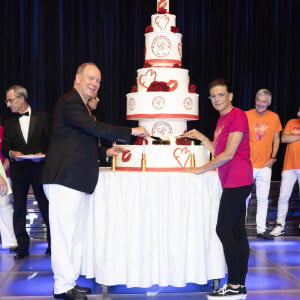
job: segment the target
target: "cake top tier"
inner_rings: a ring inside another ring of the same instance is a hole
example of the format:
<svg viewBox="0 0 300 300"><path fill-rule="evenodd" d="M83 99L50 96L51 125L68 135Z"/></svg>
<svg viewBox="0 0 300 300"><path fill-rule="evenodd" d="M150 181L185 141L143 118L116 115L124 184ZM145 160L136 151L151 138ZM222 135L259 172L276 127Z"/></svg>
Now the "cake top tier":
<svg viewBox="0 0 300 300"><path fill-rule="evenodd" d="M157 13L169 13L169 0L157 0Z"/></svg>

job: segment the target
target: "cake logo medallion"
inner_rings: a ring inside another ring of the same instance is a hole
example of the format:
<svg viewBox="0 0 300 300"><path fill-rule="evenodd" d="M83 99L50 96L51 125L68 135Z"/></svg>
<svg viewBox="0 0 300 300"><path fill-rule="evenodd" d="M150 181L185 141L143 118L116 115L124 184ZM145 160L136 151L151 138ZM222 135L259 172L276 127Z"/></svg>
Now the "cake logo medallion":
<svg viewBox="0 0 300 300"><path fill-rule="evenodd" d="M186 110L192 110L193 106L193 102L191 98L190 97L186 97L183 102L183 104Z"/></svg>
<svg viewBox="0 0 300 300"><path fill-rule="evenodd" d="M164 98L160 96L156 96L152 101L152 105L154 109L159 110L164 108L165 106L165 100Z"/></svg>
<svg viewBox="0 0 300 300"><path fill-rule="evenodd" d="M135 102L134 98L129 98L128 103L127 101L127 106L129 111L133 111L135 108Z"/></svg>
<svg viewBox="0 0 300 300"><path fill-rule="evenodd" d="M132 154L131 154L130 150L123 152L122 155L122 162L125 162L123 163L130 161L131 157Z"/></svg>
<svg viewBox="0 0 300 300"><path fill-rule="evenodd" d="M153 127L152 128L152 135L155 136L159 136L163 137L172 135L172 128L168 123L163 121L158 121L160 122L155 123Z"/></svg>
<svg viewBox="0 0 300 300"><path fill-rule="evenodd" d="M178 43L178 49L180 57L182 58L182 43Z"/></svg>
<svg viewBox="0 0 300 300"><path fill-rule="evenodd" d="M157 36L153 41L151 47L153 54L158 57L164 57L168 55L170 53L172 44L171 43L171 42L167 37L163 36Z"/></svg>
<svg viewBox="0 0 300 300"><path fill-rule="evenodd" d="M186 149L188 148L186 147L182 148L176 148L173 153L174 157L179 164L182 168L185 168L190 158L191 154L190 150Z"/></svg>
<svg viewBox="0 0 300 300"><path fill-rule="evenodd" d="M139 82L144 88L148 88L151 84L152 82L156 80L157 72L152 69L148 69L146 73L141 75L139 78Z"/></svg>
<svg viewBox="0 0 300 300"><path fill-rule="evenodd" d="M155 19L155 23L161 31L164 31L166 28L169 22L169 17L166 15L162 15L164 16L157 16Z"/></svg>

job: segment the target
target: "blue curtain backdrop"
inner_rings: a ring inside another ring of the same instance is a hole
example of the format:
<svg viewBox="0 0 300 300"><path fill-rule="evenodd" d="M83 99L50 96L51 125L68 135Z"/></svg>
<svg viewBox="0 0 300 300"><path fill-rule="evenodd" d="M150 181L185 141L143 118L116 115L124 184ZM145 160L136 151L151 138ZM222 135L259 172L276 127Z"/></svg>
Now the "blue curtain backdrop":
<svg viewBox="0 0 300 300"><path fill-rule="evenodd" d="M131 126L136 124L126 120L126 95L135 81L137 69L144 65L144 29L150 22L151 14L155 13L157 0L0 0L0 63L1 69L0 94L5 100L5 91L12 84L22 84L28 89L30 102L33 108L51 111L58 97L72 87L76 66L87 61L93 61L101 68L103 78L99 94L102 100L96 113L99 119L111 123ZM232 82L234 93L234 105L246 110L253 107L255 93L260 87L272 90L273 98L271 109L278 113L284 126L289 118L295 117L300 98L300 0L170 0L170 12L177 16L177 25L183 36L183 67L190 70L191 83L197 84L197 91L200 95L199 121L189 122L189 128L196 127L212 137L218 115L211 106L208 96L207 86L209 82L217 77L226 77ZM284 149L283 144L280 149L279 160L275 166L274 179L280 179ZM9 112L1 100L0 113L4 118Z"/></svg>

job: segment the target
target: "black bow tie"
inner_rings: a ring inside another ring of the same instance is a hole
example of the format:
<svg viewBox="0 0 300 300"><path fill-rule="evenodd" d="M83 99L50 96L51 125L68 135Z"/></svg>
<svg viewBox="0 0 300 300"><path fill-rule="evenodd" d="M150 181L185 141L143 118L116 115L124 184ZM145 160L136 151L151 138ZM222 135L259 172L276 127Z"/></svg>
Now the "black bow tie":
<svg viewBox="0 0 300 300"><path fill-rule="evenodd" d="M29 116L29 111L24 112L26 113L20 113L18 114L18 118L22 117L23 116Z"/></svg>

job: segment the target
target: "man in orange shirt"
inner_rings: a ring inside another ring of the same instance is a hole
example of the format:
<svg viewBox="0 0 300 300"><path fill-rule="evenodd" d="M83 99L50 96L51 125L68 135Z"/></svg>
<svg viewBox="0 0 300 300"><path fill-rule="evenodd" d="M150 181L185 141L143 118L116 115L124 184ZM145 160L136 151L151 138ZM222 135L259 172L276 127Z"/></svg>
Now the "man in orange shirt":
<svg viewBox="0 0 300 300"><path fill-rule="evenodd" d="M284 230L286 218L288 210L288 202L292 193L294 185L298 179L299 189L300 190L300 127L300 105L298 111L298 118L289 120L286 125L283 131L281 139L281 143L287 143L286 151L284 161L283 168L281 176L282 176L280 189L280 193L278 203L278 208L276 225L270 234L274 236L279 236L284 234Z"/></svg>
<svg viewBox="0 0 300 300"><path fill-rule="evenodd" d="M277 114L267 109L270 105L272 96L270 91L266 89L261 89L257 91L255 101L255 108L246 112L249 124L250 140L250 157L253 168L253 176L255 180L257 201L256 226L257 224L257 237L270 240L274 238L266 229L266 223L268 207L268 200L272 171L272 167L275 162L280 143L280 132L282 128L279 118ZM251 197L251 193L247 200L247 207Z"/></svg>

